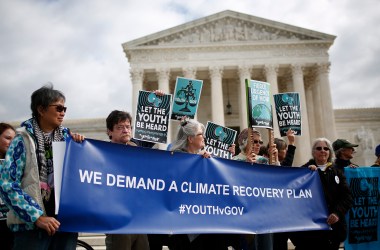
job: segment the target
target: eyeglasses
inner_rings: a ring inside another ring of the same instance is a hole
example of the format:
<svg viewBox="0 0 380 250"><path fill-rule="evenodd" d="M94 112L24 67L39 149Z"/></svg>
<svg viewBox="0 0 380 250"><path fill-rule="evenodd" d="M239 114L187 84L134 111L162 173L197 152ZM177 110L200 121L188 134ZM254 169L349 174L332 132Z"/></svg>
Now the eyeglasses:
<svg viewBox="0 0 380 250"><path fill-rule="evenodd" d="M48 105L51 106L55 106L56 107L56 111L58 112L62 112L62 111L66 113L67 107L66 107L62 105Z"/></svg>
<svg viewBox="0 0 380 250"><path fill-rule="evenodd" d="M132 130L133 127L128 125L124 126L123 125L119 125L116 127L116 131L117 130L121 131L125 129L128 130Z"/></svg>
<svg viewBox="0 0 380 250"><path fill-rule="evenodd" d="M261 140L253 140L254 145L255 144L259 144L262 145L263 143L263 141Z"/></svg>
<svg viewBox="0 0 380 250"><path fill-rule="evenodd" d="M329 148L327 147L316 147L315 149L319 151L321 151L323 149L325 151L329 151Z"/></svg>

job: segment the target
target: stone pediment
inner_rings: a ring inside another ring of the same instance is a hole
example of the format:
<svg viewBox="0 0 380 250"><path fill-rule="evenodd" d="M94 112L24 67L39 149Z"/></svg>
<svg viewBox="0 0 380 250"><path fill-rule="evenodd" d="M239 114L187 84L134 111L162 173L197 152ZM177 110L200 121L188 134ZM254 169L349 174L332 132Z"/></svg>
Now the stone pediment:
<svg viewBox="0 0 380 250"><path fill-rule="evenodd" d="M153 47L165 47L195 45L205 45L218 43L219 44L260 42L277 41L323 41L334 42L335 36L330 35L306 29L249 15L228 10L190 22L156 33L123 44L124 50Z"/></svg>

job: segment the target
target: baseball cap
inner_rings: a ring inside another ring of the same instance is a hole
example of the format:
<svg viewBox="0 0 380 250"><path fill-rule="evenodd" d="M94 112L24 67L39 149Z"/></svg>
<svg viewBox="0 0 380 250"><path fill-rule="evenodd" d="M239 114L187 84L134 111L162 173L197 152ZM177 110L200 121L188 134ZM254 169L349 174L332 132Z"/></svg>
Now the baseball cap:
<svg viewBox="0 0 380 250"><path fill-rule="evenodd" d="M380 144L376 147L375 152L375 154L378 158L380 155Z"/></svg>
<svg viewBox="0 0 380 250"><path fill-rule="evenodd" d="M333 146L334 151L336 151L342 148L347 148L358 147L358 144L353 144L348 141L349 140L341 139L337 139L337 140L333 142L332 146Z"/></svg>

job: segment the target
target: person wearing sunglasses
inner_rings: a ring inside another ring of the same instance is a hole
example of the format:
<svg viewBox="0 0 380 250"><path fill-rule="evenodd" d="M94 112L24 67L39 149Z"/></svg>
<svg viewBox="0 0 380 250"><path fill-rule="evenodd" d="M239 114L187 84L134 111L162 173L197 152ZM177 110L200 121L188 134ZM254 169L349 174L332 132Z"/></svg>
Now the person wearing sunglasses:
<svg viewBox="0 0 380 250"><path fill-rule="evenodd" d="M251 129L252 137L250 140L248 128L244 128L240 133L238 137L238 141L240 153L231 159L241 161L246 161L252 163L265 164L269 164L268 158L263 155L260 155L260 149L264 142L262 141L260 132L253 128ZM246 248L248 249L273 250L273 234L260 234L252 235L248 234L246 235L242 235L242 241ZM270 148L275 159L274 165L280 165L278 158L278 151L274 143ZM267 152L268 150L263 150Z"/></svg>
<svg viewBox="0 0 380 250"><path fill-rule="evenodd" d="M58 231L60 223L55 217L54 174L52 147L52 141L64 141L70 137L79 142L84 140L83 135L73 134L69 130L61 125L66 114L65 97L62 92L54 89L52 84L48 84L33 92L31 99L32 118L21 123L21 128L17 129L17 134L12 141L5 156L4 164L0 168L0 191L4 201L10 209L7 218L8 227L14 234L14 244L13 249L39 249L75 249L78 235L77 233L65 232Z"/></svg>
<svg viewBox="0 0 380 250"><path fill-rule="evenodd" d="M358 147L358 144L354 144L344 139L338 139L332 144L336 158L334 162L334 166L344 173L344 168L349 166L350 167L355 168L359 166L351 162L351 158L352 159L355 152L355 147Z"/></svg>
<svg viewBox="0 0 380 250"><path fill-rule="evenodd" d="M325 138L317 138L312 145L312 159L301 167L310 168L313 171L318 171L324 193L329 214L328 215L326 222L333 230L328 230L306 231L293 233L292 241L296 247L295 250L314 249L338 250L341 242L342 242L346 239L347 227L345 217L346 213L352 207L353 199L345 177L342 172L333 166L332 162L333 152L331 142Z"/></svg>
<svg viewBox="0 0 380 250"><path fill-rule="evenodd" d="M238 141L240 153L231 159L241 161L246 161L252 163L265 164L269 164L268 158L264 155L259 154L262 152L268 152L268 149L261 150L264 143L261 138L261 133L255 129L251 130L252 134L252 138L249 142L249 135L248 128L243 129L238 136ZM280 165L278 158L278 151L274 143L270 148L275 159L274 165Z"/></svg>

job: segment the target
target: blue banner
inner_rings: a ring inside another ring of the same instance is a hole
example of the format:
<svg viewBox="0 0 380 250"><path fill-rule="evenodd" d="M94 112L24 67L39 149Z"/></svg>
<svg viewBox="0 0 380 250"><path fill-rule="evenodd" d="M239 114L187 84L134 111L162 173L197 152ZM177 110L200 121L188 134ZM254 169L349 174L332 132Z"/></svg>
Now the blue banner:
<svg viewBox="0 0 380 250"><path fill-rule="evenodd" d="M61 223L60 230L79 232L170 234L189 233L260 233L325 229L329 228L326 222L328 213L318 173L303 168L280 167L255 164L219 158L206 159L199 155L135 147L94 140L86 139L83 143L67 142L63 173L60 206L58 218Z"/></svg>
<svg viewBox="0 0 380 250"><path fill-rule="evenodd" d="M380 168L372 167L361 167L359 168L345 168L345 174L353 196L354 202L352 207L349 211L347 216L348 232L348 236L345 242L345 250L376 250L380 249L380 240L379 213L378 209L380 204L379 196L380 192L379 180L380 176Z"/></svg>

